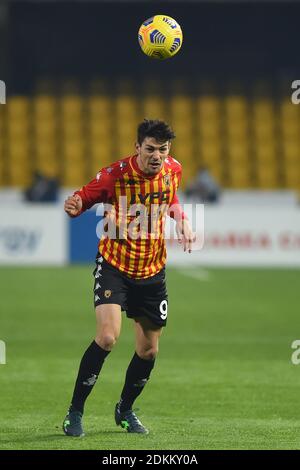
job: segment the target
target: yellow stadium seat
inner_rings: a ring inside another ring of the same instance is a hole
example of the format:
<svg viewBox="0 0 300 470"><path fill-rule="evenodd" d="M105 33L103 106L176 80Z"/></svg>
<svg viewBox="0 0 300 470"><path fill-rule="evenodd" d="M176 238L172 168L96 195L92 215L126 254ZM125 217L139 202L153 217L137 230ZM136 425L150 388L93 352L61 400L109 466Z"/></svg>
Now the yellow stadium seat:
<svg viewBox="0 0 300 470"><path fill-rule="evenodd" d="M127 148L131 149L130 152L135 152L135 148L134 146L136 139L135 132L134 134L133 130L131 134L126 132L125 129L118 129L118 133L116 135L116 141L115 143L117 147L122 148Z"/></svg>
<svg viewBox="0 0 300 470"><path fill-rule="evenodd" d="M176 143L176 141L172 144L170 152L171 155L174 155L174 158L179 159L177 160L182 161L191 162L191 165L195 159L195 148L193 140L190 140L186 142L183 142L179 140Z"/></svg>
<svg viewBox="0 0 300 470"><path fill-rule="evenodd" d="M183 190L185 189L188 183L192 181L195 177L195 169L188 166L189 165L184 165L183 167L182 174L182 178L180 186L180 189Z"/></svg>
<svg viewBox="0 0 300 470"><path fill-rule="evenodd" d="M300 140L295 140L297 141L283 141L282 144L282 151L284 160L288 162L298 162L300 166Z"/></svg>
<svg viewBox="0 0 300 470"><path fill-rule="evenodd" d="M19 139L19 140L12 141L8 141L7 146L7 150L9 159L11 160L20 161L24 161L28 159L29 159L30 153L30 144L29 140L23 140Z"/></svg>
<svg viewBox="0 0 300 470"><path fill-rule="evenodd" d="M7 183L5 176L6 176L6 157L5 146L5 142L3 138L0 138L0 186L5 186Z"/></svg>
<svg viewBox="0 0 300 470"><path fill-rule="evenodd" d="M11 96L6 105L7 109L8 117L9 119L13 119L28 120L29 116L30 108L30 101L28 98L21 96Z"/></svg>
<svg viewBox="0 0 300 470"><path fill-rule="evenodd" d="M281 126L282 138L286 140L291 139L295 140L295 139L299 138L300 132L300 125L299 123L294 121L290 122L286 120L281 122Z"/></svg>
<svg viewBox="0 0 300 470"><path fill-rule="evenodd" d="M184 147L185 146L192 147L195 145L195 141L193 133L191 131L183 129L180 129L180 133L176 131L176 139L173 141L171 146L172 150L178 146ZM179 129L178 126L177 129Z"/></svg>
<svg viewBox="0 0 300 470"><path fill-rule="evenodd" d="M128 141L128 139L124 139L126 140L120 140L117 142L116 143L116 153L117 157L115 159L117 160L125 157L131 155L133 155L135 152L133 141Z"/></svg>
<svg viewBox="0 0 300 470"><path fill-rule="evenodd" d="M40 160L37 160L35 164L35 169L40 172L45 176L51 178L56 178L60 179L61 174L57 162L52 161L48 161L44 159Z"/></svg>
<svg viewBox="0 0 300 470"><path fill-rule="evenodd" d="M259 165L256 169L256 175L258 187L262 188L263 189L268 189L277 188L279 185L277 170L277 166L275 165Z"/></svg>
<svg viewBox="0 0 300 470"><path fill-rule="evenodd" d="M35 143L35 149L36 153L43 155L47 155L47 157L57 154L57 145L55 141L48 142L47 140L41 139L37 139Z"/></svg>
<svg viewBox="0 0 300 470"><path fill-rule="evenodd" d="M116 119L126 120L129 119L136 121L137 119L137 101L134 96L128 95L121 95L116 97L115 102L115 109Z"/></svg>
<svg viewBox="0 0 300 470"><path fill-rule="evenodd" d="M110 119L112 114L112 102L111 98L104 96L100 95L96 95L91 97L90 97L87 102L87 110L89 114L89 117L92 121L92 119L103 120Z"/></svg>
<svg viewBox="0 0 300 470"><path fill-rule="evenodd" d="M65 160L69 162L74 161L78 162L78 160L83 160L85 156L85 146L81 140L77 141L73 141L69 140L71 141L65 141L63 147L63 156Z"/></svg>
<svg viewBox="0 0 300 470"><path fill-rule="evenodd" d="M259 118L271 116L273 117L274 115L274 104L271 98L255 98L253 102L253 108L254 114L256 114Z"/></svg>
<svg viewBox="0 0 300 470"><path fill-rule="evenodd" d="M60 113L61 123L63 127L70 125L75 121L81 123L83 116L83 99L78 96L71 96L65 95L67 96L62 97L60 101Z"/></svg>
<svg viewBox="0 0 300 470"><path fill-rule="evenodd" d="M212 96L208 95L206 96L202 96L197 98L196 103L196 112L201 115L203 115L208 119L213 116L218 116L220 112L220 100L216 96Z"/></svg>
<svg viewBox="0 0 300 470"><path fill-rule="evenodd" d="M228 139L233 139L241 141L243 140L248 141L249 139L249 131L248 124L246 120L241 120L237 122L229 120L227 121L226 122L226 134Z"/></svg>
<svg viewBox="0 0 300 470"><path fill-rule="evenodd" d="M46 95L39 95L33 98L33 111L36 119L39 120L53 120L56 118L57 108L57 101L55 97L54 96Z"/></svg>
<svg viewBox="0 0 300 470"><path fill-rule="evenodd" d="M112 131L111 126L111 122L106 120L92 119L91 119L88 126L87 132L89 133L90 139L97 140L99 139L103 140L103 138L108 139L110 139L111 133Z"/></svg>
<svg viewBox="0 0 300 470"><path fill-rule="evenodd" d="M109 139L99 141L97 140L90 140L89 143L89 148L92 153L101 155L106 154L110 154L114 146L114 142L113 142Z"/></svg>
<svg viewBox="0 0 300 470"><path fill-rule="evenodd" d="M251 187L252 184L251 179L251 172L249 166L250 165L244 165L232 164L229 169L229 175L230 187L236 189L243 189Z"/></svg>
<svg viewBox="0 0 300 470"><path fill-rule="evenodd" d="M99 170L110 166L112 162L112 159L110 155L106 155L102 154L104 155L97 155L97 158L94 158L94 159L89 166L89 171L92 176L95 177Z"/></svg>
<svg viewBox="0 0 300 470"><path fill-rule="evenodd" d="M63 161L64 164L69 166L70 165L83 165L86 161L85 157L83 153L79 152L75 153L73 152L70 154L64 154Z"/></svg>
<svg viewBox="0 0 300 470"><path fill-rule="evenodd" d="M271 141L269 144L263 145L256 145L255 148L256 159L260 162L274 162L276 159L276 148Z"/></svg>
<svg viewBox="0 0 300 470"><path fill-rule="evenodd" d="M188 133L189 134L194 134L194 125L193 116L191 115L190 114L188 118L184 118L180 117L181 118L175 117L171 118L172 126L174 128L176 135L180 135L178 134L184 135Z"/></svg>
<svg viewBox="0 0 300 470"><path fill-rule="evenodd" d="M248 106L246 98L244 96L234 95L228 95L224 100L224 107L226 119L232 121L247 120Z"/></svg>
<svg viewBox="0 0 300 470"><path fill-rule="evenodd" d="M6 106L1 105L0 108L0 132L2 127L6 121L7 112L6 111Z"/></svg>
<svg viewBox="0 0 300 470"><path fill-rule="evenodd" d="M141 99L137 97L132 86L120 86L118 93L113 98L106 94L103 87L98 88L87 98L77 93L75 88L58 98L44 91L31 99L24 96L12 96L5 107L0 107L0 186L4 182L22 187L29 182L31 173L35 168L50 176L60 176L60 167L64 168L63 184L77 186L84 175L94 174L101 168L122 157L135 153L136 127L141 118L164 119L172 125L177 136L171 148L171 154L184 164L183 184L193 177L198 166L205 164L221 183L227 182L233 188L251 187L251 177L262 188L279 188L281 174L287 187L299 189L300 147L300 106L293 105L288 97L278 102L269 97L256 95L251 101L238 91L221 98L209 91L194 98L183 87L169 98L160 93L157 87L147 88ZM255 167L255 176L248 169L252 164L251 158ZM5 175L4 160L6 163L7 179Z"/></svg>
<svg viewBox="0 0 300 470"><path fill-rule="evenodd" d="M223 166L219 165L217 166L213 166L210 168L209 166L207 167L216 181L219 185L224 186L225 179L224 176L224 170Z"/></svg>
<svg viewBox="0 0 300 470"><path fill-rule="evenodd" d="M51 168L51 176L59 176L60 162L58 156L57 147L51 143L49 144L46 142L36 143L35 150L35 164L36 168L40 170L42 173L49 174ZM45 171L42 170L45 169Z"/></svg>
<svg viewBox="0 0 300 470"><path fill-rule="evenodd" d="M286 165L284 169L284 174L286 186L291 189L295 189L300 190L300 168L299 164L295 165Z"/></svg>
<svg viewBox="0 0 300 470"><path fill-rule="evenodd" d="M228 141L227 155L229 160L236 163L239 162L244 162L249 161L249 149L248 145L244 142L241 143L232 141Z"/></svg>
<svg viewBox="0 0 300 470"><path fill-rule="evenodd" d="M212 161L215 162L220 162L222 157L222 145L220 141L211 142L207 143L202 141L200 141L199 150L200 156L202 161L206 164L207 164Z"/></svg>
<svg viewBox="0 0 300 470"><path fill-rule="evenodd" d="M44 138L48 138L49 136L54 137L57 131L57 122L53 119L37 119L37 117L34 121L34 131L37 137Z"/></svg>
<svg viewBox="0 0 300 470"><path fill-rule="evenodd" d="M299 106L293 104L290 99L283 99L280 104L280 108L281 118L283 121L288 120L299 123L300 117L300 111Z"/></svg>
<svg viewBox="0 0 300 470"><path fill-rule="evenodd" d="M116 121L115 125L116 129L115 131L118 136L119 139L126 138L132 141L132 145L135 142L136 138L136 130L135 121L131 121L129 118L129 120L124 122L120 122Z"/></svg>
<svg viewBox="0 0 300 470"><path fill-rule="evenodd" d="M85 184L87 180L86 169L85 165L81 164L83 165L75 164L77 165L65 165L64 171L63 174L63 184L68 187L78 188Z"/></svg>
<svg viewBox="0 0 300 470"><path fill-rule="evenodd" d="M28 136L29 132L29 120L20 120L16 120L10 119L7 124L7 129L6 131L8 135L8 138L12 139L12 140L25 138Z"/></svg>
<svg viewBox="0 0 300 470"><path fill-rule="evenodd" d="M174 97L173 97L170 102L170 108L172 123L175 120L179 122L184 121L188 121L192 122L193 117L192 112L192 100L190 96L186 95L178 95Z"/></svg>
<svg viewBox="0 0 300 470"><path fill-rule="evenodd" d="M141 106L142 114L143 118L154 119L161 119L168 120L168 114L166 106L166 101L159 95L146 95L141 102Z"/></svg>
<svg viewBox="0 0 300 470"><path fill-rule="evenodd" d="M27 160L24 161L22 165L20 165L16 164L13 160L9 160L8 169L8 177L9 185L24 188L28 186L30 184L31 180L31 168L28 164Z"/></svg>
<svg viewBox="0 0 300 470"><path fill-rule="evenodd" d="M102 164L102 166L106 166L108 165L112 162L115 155L113 155L113 146L111 142L107 141L102 141L104 142L91 142L88 151L90 155L92 167L94 168L94 165L101 167ZM115 160L117 159L116 157Z"/></svg>
<svg viewBox="0 0 300 470"><path fill-rule="evenodd" d="M196 138L201 141L205 140L208 141L214 141L220 138L220 127L217 121L203 121L203 123L198 123L197 127L198 133L196 134Z"/></svg>
<svg viewBox="0 0 300 470"><path fill-rule="evenodd" d="M84 132L83 128L80 122L76 121L73 121L61 127L61 133L63 140L67 141L71 141L81 139L79 140L84 140L86 136Z"/></svg>
<svg viewBox="0 0 300 470"><path fill-rule="evenodd" d="M256 122L255 122L253 126L253 138L259 141L265 141L266 139L273 140L277 140L277 134L275 134L275 127L271 121L267 122L260 123Z"/></svg>

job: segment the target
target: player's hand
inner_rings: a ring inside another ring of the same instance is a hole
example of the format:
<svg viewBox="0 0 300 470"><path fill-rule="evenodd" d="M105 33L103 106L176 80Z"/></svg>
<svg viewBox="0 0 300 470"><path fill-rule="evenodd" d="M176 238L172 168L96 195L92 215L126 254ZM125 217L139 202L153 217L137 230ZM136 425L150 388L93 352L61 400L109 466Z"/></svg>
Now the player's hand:
<svg viewBox="0 0 300 470"><path fill-rule="evenodd" d="M81 197L77 194L73 196L70 196L65 200L64 207L65 212L69 215L74 217L75 216L79 215L82 209L82 201Z"/></svg>
<svg viewBox="0 0 300 470"><path fill-rule="evenodd" d="M184 250L185 251L189 250L188 251L190 254L192 250L192 243L194 243L196 239L196 234L193 232L189 222L186 218L181 220L176 221L176 231L178 238L178 243L183 244Z"/></svg>

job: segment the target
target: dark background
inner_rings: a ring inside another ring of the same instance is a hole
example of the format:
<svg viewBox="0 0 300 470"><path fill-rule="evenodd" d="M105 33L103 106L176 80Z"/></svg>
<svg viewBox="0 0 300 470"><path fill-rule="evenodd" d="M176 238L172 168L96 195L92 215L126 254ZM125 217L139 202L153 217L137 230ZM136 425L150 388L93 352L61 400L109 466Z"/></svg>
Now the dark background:
<svg viewBox="0 0 300 470"><path fill-rule="evenodd" d="M155 75L159 74L167 85L169 77L187 77L196 81L205 79L217 82L219 90L230 80L238 80L246 86L254 79L271 77L274 84L295 79L300 73L299 34L300 4L285 2L234 3L196 2L134 2L130 3L110 2L26 2L11 2L6 8L6 22L2 29L2 53L7 59L2 65L2 74L9 85L8 93L27 93L33 91L37 81L46 78L58 80L74 76L84 86L87 81L98 76L111 79L125 77L135 78L137 88L141 78L150 77L154 74L153 62L141 53L137 40L137 31L143 21L154 14L164 13L179 20L185 36L182 50L172 61L155 62Z"/></svg>

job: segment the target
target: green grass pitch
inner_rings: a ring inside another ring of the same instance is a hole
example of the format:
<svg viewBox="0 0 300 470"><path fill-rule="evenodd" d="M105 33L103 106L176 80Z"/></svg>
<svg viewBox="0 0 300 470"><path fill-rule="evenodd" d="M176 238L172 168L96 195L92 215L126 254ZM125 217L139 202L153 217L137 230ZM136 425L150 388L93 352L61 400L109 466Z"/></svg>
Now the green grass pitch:
<svg viewBox="0 0 300 470"><path fill-rule="evenodd" d="M168 268L169 308L168 326L163 332L158 360L149 383L136 403L141 420L151 431L148 436L131 435L116 427L113 420L114 406L119 397L128 363L133 353L134 345L132 322L124 317L122 333L118 343L106 362L99 380L87 402L84 419L86 437L79 440L62 435L61 424L68 406L80 358L94 336L94 314L92 304L92 266L77 266L65 268L0 268L0 338L7 343L7 365L0 365L0 449L207 449L300 449L300 409L299 405L300 367L291 363L292 341L300 338L299 308L300 302L300 270L209 269L207 273L198 268L180 270Z"/></svg>

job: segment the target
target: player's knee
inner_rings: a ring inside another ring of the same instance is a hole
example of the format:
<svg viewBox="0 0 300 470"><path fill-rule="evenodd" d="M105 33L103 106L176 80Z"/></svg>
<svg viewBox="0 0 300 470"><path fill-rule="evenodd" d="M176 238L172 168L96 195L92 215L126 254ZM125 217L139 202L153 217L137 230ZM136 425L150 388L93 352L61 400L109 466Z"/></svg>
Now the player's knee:
<svg viewBox="0 0 300 470"><path fill-rule="evenodd" d="M151 348L138 350L138 356L145 360L153 361L156 357L158 352L158 348L154 347Z"/></svg>
<svg viewBox="0 0 300 470"><path fill-rule="evenodd" d="M96 343L103 349L108 351L112 350L117 341L117 337L113 334L109 333L103 333L95 338Z"/></svg>

